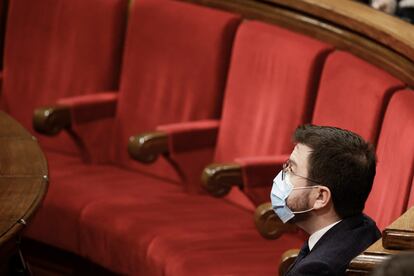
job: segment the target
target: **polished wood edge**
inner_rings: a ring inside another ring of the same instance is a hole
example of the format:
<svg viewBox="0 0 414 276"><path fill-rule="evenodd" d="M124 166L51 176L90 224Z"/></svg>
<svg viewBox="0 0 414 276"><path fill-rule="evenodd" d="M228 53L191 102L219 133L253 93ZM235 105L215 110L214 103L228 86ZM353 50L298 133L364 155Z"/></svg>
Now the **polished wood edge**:
<svg viewBox="0 0 414 276"><path fill-rule="evenodd" d="M169 149L168 144L168 134L164 132L158 131L148 132L140 134L135 136L130 136L128 144L128 152L131 158L135 160L145 164L149 164L155 162L160 154L168 154Z"/></svg>
<svg viewBox="0 0 414 276"><path fill-rule="evenodd" d="M374 243L370 246L363 252L352 260L349 265L347 271L347 275L369 275L374 268L386 260L392 255L400 253L401 251L385 249L382 245L382 239L379 239Z"/></svg>
<svg viewBox="0 0 414 276"><path fill-rule="evenodd" d="M33 128L39 133L46 135L50 135L50 136L58 134L62 130L66 128L70 128L71 124L71 115L69 107L63 106L48 106L46 107L37 108L34 112L33 119Z"/></svg>
<svg viewBox="0 0 414 276"><path fill-rule="evenodd" d="M285 275L291 265L296 259L299 253L300 249L295 249L297 248L293 249L290 249L286 251L282 254L280 263L279 268L279 275Z"/></svg>
<svg viewBox="0 0 414 276"><path fill-rule="evenodd" d="M362 34L389 47L413 60L414 60L414 33L410 24L398 18L376 10L368 6L363 5L355 1L335 0L260 0L264 2L271 3L283 6L313 15L342 26L346 27Z"/></svg>
<svg viewBox="0 0 414 276"><path fill-rule="evenodd" d="M254 216L255 224L257 229L262 236L267 239L276 239L284 233L289 232L294 232L299 229L293 224L289 223L283 223L279 218L274 211L270 202L268 202L260 205L256 208Z"/></svg>
<svg viewBox="0 0 414 276"><path fill-rule="evenodd" d="M376 267L385 261L393 255L391 254L385 253L365 252L364 253L359 255L356 257L351 261L347 270L347 275L367 275L371 273L375 267Z"/></svg>
<svg viewBox="0 0 414 276"><path fill-rule="evenodd" d="M234 163L226 163L218 164L220 163L215 163L209 165L203 170L201 180L202 178L202 187L207 191L213 196L218 197L222 197L229 193L229 192L233 186L237 186L242 188L243 184L241 165Z"/></svg>
<svg viewBox="0 0 414 276"><path fill-rule="evenodd" d="M406 250L413 250L414 238L414 226L413 222L414 212L414 207L412 207L390 225L383 231L383 237L374 243L361 254L352 260L349 266L348 273L347 275L367 275L378 265L394 254L398 254Z"/></svg>
<svg viewBox="0 0 414 276"><path fill-rule="evenodd" d="M383 237L382 242L382 246L387 249L407 250L414 250L414 207L411 207L403 214L390 225L385 228L382 233Z"/></svg>
<svg viewBox="0 0 414 276"><path fill-rule="evenodd" d="M383 247L388 249L409 250L414 250L414 231L398 229L390 229L386 228L383 232Z"/></svg>
<svg viewBox="0 0 414 276"><path fill-rule="evenodd" d="M46 196L48 189L49 185L49 181L48 172L46 171L47 172L38 177L42 179L42 183L41 188L37 196L34 200L27 212L24 215L17 223L22 226L25 227L30 221L33 217L35 213L40 207L42 202Z"/></svg>

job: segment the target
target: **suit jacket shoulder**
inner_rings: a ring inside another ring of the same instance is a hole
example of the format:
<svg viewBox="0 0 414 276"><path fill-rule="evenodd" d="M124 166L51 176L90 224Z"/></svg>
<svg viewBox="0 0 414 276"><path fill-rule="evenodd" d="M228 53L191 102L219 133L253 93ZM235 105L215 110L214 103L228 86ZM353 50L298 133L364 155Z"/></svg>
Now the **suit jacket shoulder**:
<svg viewBox="0 0 414 276"><path fill-rule="evenodd" d="M293 266L286 275L292 276L295 275L344 275L349 262L373 243L381 237L381 235L374 221L370 218L362 214L346 218L326 232L316 244L308 255Z"/></svg>

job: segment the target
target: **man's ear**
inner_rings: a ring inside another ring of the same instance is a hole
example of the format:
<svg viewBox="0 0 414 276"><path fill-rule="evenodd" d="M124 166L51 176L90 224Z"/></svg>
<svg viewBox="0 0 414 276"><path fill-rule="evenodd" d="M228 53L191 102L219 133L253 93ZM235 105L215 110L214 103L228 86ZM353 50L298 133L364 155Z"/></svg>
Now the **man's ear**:
<svg viewBox="0 0 414 276"><path fill-rule="evenodd" d="M314 189L313 193L315 193L311 196L314 196L315 200L313 207L315 211L316 210L323 208L329 204L331 200L331 193L328 187L324 186L318 186L318 187Z"/></svg>

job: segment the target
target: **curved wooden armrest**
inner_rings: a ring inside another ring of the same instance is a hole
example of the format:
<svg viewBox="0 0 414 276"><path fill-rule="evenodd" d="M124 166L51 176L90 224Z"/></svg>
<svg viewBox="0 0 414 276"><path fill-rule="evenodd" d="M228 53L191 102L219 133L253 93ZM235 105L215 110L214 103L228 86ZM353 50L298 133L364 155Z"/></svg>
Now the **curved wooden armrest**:
<svg viewBox="0 0 414 276"><path fill-rule="evenodd" d="M70 109L65 106L50 106L46 107L37 108L34 112L33 119L33 128L39 133L52 136L58 134L62 129L66 128L70 128L71 124L71 118Z"/></svg>
<svg viewBox="0 0 414 276"><path fill-rule="evenodd" d="M143 163L148 164L155 162L159 155L168 153L168 135L164 132L157 131L153 132L149 132L140 134L141 135L132 136L129 138L128 149L128 153L133 159Z"/></svg>
<svg viewBox="0 0 414 276"><path fill-rule="evenodd" d="M207 190L210 194L216 197L221 197L229 193L232 186L237 186L242 187L243 183L241 169L240 165L235 163L228 163L226 164L211 164L206 167L203 171L202 176L202 184L203 188Z"/></svg>
<svg viewBox="0 0 414 276"><path fill-rule="evenodd" d="M281 235L286 232L293 232L297 230L297 228L295 225L287 223L285 224L281 221L272 208L271 203L263 203L257 207L254 215L256 227L262 236L267 239L276 239Z"/></svg>
<svg viewBox="0 0 414 276"><path fill-rule="evenodd" d="M279 267L279 275L285 275L289 268L296 259L300 251L300 249L295 249L290 249L284 252L282 256L281 255L281 259Z"/></svg>
<svg viewBox="0 0 414 276"><path fill-rule="evenodd" d="M382 235L383 247L387 249L406 250L414 250L414 207L412 207L408 210L401 216L390 225L383 230Z"/></svg>

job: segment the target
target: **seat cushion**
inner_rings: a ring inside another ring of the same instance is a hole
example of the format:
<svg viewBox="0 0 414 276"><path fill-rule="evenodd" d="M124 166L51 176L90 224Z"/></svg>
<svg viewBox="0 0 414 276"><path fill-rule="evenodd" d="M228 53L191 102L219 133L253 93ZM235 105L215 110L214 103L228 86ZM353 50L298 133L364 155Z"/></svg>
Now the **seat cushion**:
<svg viewBox="0 0 414 276"><path fill-rule="evenodd" d="M287 249L300 246L303 241L302 235L286 235L276 241L267 241L260 237L254 226L252 213L221 199L212 198L204 195L189 195L182 191L181 186L139 173L108 165L86 165L76 158L51 152L47 154L51 171L49 192L25 235L36 240L83 256L117 273L137 275L182 275L199 274L201 270L205 275L237 273L257 273L270 275L276 273L280 256Z"/></svg>
<svg viewBox="0 0 414 276"><path fill-rule="evenodd" d="M157 197L143 203L131 192L120 197L115 197L97 200L82 211L81 224L81 247L82 255L116 272L130 275L195 275L207 275L237 273L252 271L266 271L270 274L276 274L279 258L284 251L293 247L299 247L303 241L303 237L299 235L286 235L276 241L267 241L260 237L254 226L252 213L222 200L200 195L189 196L179 192L174 191Z"/></svg>
<svg viewBox="0 0 414 276"><path fill-rule="evenodd" d="M171 183L164 183L155 178L109 165L89 165L85 164L78 158L52 152L47 152L50 173L49 178L50 179L48 192L40 208L36 214L26 234L30 238L79 254L79 233L80 229L79 220L82 213L86 206L91 203L102 198L121 196L129 193L135 190L139 187L139 192L135 198L145 205L150 200L160 198L166 193L180 190L181 188ZM144 182L148 185L139 185L140 182Z"/></svg>

